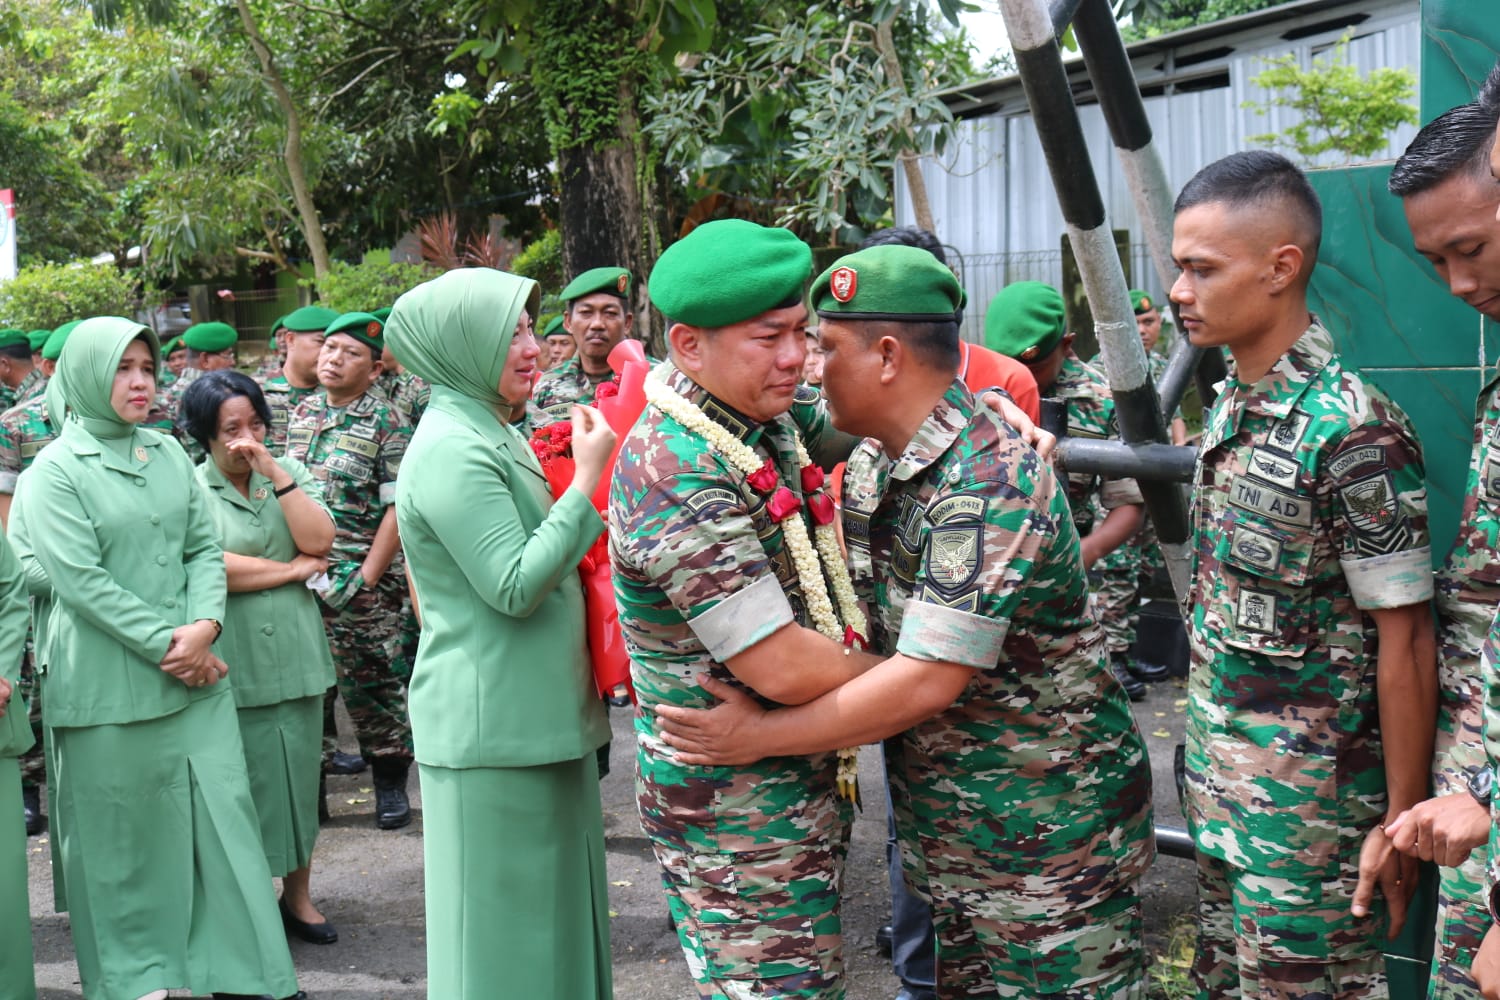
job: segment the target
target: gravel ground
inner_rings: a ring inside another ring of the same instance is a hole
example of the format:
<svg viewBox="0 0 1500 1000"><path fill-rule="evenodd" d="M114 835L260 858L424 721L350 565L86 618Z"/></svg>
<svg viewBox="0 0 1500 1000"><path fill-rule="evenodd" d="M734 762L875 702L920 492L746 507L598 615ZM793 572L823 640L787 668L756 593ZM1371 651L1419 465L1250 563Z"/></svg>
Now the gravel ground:
<svg viewBox="0 0 1500 1000"><path fill-rule="evenodd" d="M340 942L328 947L291 943L302 986L314 1000L370 1000L426 996L420 796L414 769L410 786L417 819L403 831L383 832L374 828L369 774L331 778L329 799L334 818L324 826L315 863L313 889L322 911L340 930ZM655 864L636 819L626 747L630 746L629 713L615 709L611 719L615 736L615 770L601 783L609 870L615 993L617 1000L690 1000L695 995L673 933L668 929ZM868 750L861 755L861 777L867 803L855 826L844 891L845 946L850 1000L893 997L900 985L874 947L874 931L889 917L884 857L885 811L879 788L878 754ZM30 892L40 1000L81 998L66 916L51 911L50 847L44 836L30 840ZM1134 707L1152 755L1158 825L1182 827L1170 773L1172 747L1182 737L1181 681L1155 684L1148 698ZM1148 945L1161 949L1171 923L1191 908L1194 891L1191 862L1162 857L1144 879Z"/></svg>

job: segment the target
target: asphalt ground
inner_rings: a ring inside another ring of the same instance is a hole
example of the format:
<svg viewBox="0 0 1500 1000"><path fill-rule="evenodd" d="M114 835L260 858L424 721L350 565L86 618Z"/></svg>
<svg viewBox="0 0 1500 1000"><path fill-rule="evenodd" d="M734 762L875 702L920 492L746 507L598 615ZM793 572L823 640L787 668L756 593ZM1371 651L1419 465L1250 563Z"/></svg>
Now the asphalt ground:
<svg viewBox="0 0 1500 1000"><path fill-rule="evenodd" d="M426 997L420 792L414 767L410 787L416 819L404 830L386 832L375 829L370 774L329 778L330 822L324 825L314 862L313 895L324 914L339 928L340 942L323 947L292 941L291 946L301 985L314 1000L367 1000ZM696 996L673 932L669 930L655 862L636 818L629 755L631 744L629 711L610 712L615 739L612 771L601 783L608 862L615 996L619 1000L691 1000ZM860 772L865 804L855 826L844 886L845 951L849 1000L879 1000L895 996L900 984L874 945L875 930L890 916L884 848L886 821L878 752L870 748L861 753ZM45 835L30 839L30 897L40 1000L82 997L66 915L53 912L49 846ZM1157 825L1182 828L1171 772L1172 748L1183 737L1182 682L1168 680L1152 686L1147 699L1133 706L1152 758ZM1173 925L1191 912L1194 890L1193 867L1190 861L1160 857L1143 881L1148 947L1161 952ZM496 984L496 1000L508 997L503 984Z"/></svg>

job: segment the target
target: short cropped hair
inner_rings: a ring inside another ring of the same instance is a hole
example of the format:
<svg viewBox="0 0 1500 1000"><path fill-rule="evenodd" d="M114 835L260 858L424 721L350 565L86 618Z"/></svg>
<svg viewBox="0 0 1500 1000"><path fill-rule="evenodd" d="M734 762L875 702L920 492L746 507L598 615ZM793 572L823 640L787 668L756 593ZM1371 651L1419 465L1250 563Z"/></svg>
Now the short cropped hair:
<svg viewBox="0 0 1500 1000"><path fill-rule="evenodd" d="M881 336L892 336L906 346L922 364L939 371L954 372L960 363L960 339L958 322L950 320L926 321L909 321L893 319L889 320L845 320L859 332L867 346Z"/></svg>
<svg viewBox="0 0 1500 1000"><path fill-rule="evenodd" d="M1220 203L1236 208L1273 207L1292 210L1299 218L1307 244L1303 249L1307 256L1309 274L1321 240L1322 214L1320 202L1302 170L1280 154L1259 150L1234 153L1204 167L1183 187L1174 204L1174 215L1201 204Z"/></svg>
<svg viewBox="0 0 1500 1000"><path fill-rule="evenodd" d="M1423 127L1408 146L1393 168L1388 184L1389 193L1404 198L1423 193L1455 177L1466 173L1482 180L1490 179L1490 156L1500 115L1500 64L1496 64L1475 101L1448 110Z"/></svg>
<svg viewBox="0 0 1500 1000"><path fill-rule="evenodd" d="M210 441L218 435L219 415L223 404L233 397L242 396L249 400L256 414L267 428L271 427L272 417L263 393L255 381L245 374L233 369L225 369L205 373L191 382L183 394L178 419L179 425L207 451Z"/></svg>
<svg viewBox="0 0 1500 1000"><path fill-rule="evenodd" d="M28 342L23 340L12 344L0 346L0 356L6 357L13 360L30 362L32 358L32 352Z"/></svg>
<svg viewBox="0 0 1500 1000"><path fill-rule="evenodd" d="M878 230L865 237L859 245L858 249L863 250L874 246L893 245L901 245L910 246L926 250L946 266L947 260L942 245L934 234L923 228L912 226L904 226Z"/></svg>

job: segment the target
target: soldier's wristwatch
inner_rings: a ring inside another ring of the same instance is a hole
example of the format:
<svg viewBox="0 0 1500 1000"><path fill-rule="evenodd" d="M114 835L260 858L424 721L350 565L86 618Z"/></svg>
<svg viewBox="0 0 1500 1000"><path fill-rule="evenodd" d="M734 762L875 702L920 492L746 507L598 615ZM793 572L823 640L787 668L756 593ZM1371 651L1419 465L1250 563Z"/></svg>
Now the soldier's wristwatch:
<svg viewBox="0 0 1500 1000"><path fill-rule="evenodd" d="M1476 767L1470 771L1468 779L1468 791L1479 805L1487 809L1491 806L1494 777L1494 770L1487 764Z"/></svg>

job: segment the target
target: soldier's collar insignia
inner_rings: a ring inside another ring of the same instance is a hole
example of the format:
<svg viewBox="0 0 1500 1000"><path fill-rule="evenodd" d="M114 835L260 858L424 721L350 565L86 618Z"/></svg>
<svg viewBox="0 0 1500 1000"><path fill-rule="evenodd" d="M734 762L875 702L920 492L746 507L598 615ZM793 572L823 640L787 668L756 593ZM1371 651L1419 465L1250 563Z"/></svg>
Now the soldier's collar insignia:
<svg viewBox="0 0 1500 1000"><path fill-rule="evenodd" d="M723 427L749 446L753 446L759 438L763 429L762 425L729 406L699 387L689 398L698 406L709 419Z"/></svg>
<svg viewBox="0 0 1500 1000"><path fill-rule="evenodd" d="M143 446L137 446L135 450L135 456L138 461L144 463L148 461L148 456L146 448Z"/></svg>

